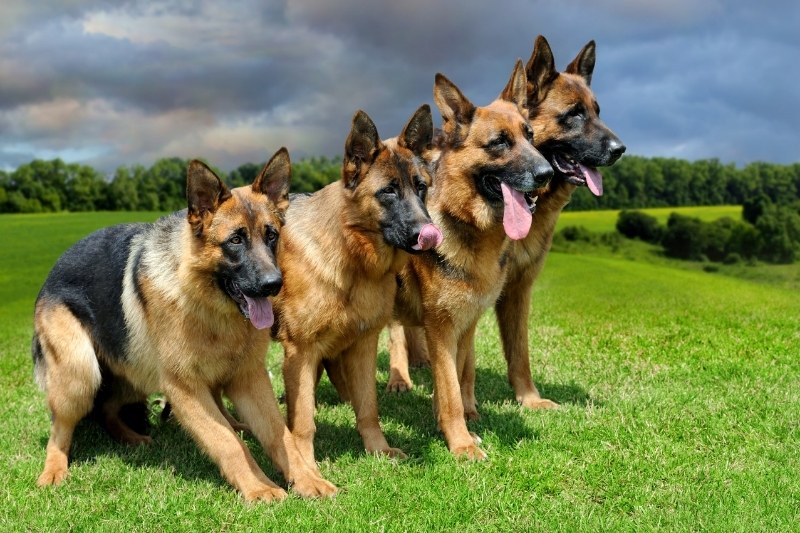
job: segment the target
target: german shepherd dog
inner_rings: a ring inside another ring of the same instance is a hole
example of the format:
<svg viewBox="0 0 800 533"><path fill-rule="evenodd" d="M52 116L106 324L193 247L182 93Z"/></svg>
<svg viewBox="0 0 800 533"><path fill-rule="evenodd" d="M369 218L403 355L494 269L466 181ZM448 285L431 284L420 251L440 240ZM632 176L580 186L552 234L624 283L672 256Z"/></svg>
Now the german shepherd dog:
<svg viewBox="0 0 800 533"><path fill-rule="evenodd" d="M379 425L375 376L379 333L391 318L397 284L396 276L412 255L439 245L442 237L426 210L425 199L432 180L422 158L431 147L433 129L430 107L424 104L414 114L395 140L381 141L373 121L362 111L356 112L345 147L341 179L312 194L292 198L278 251L279 262L283 275L283 288L276 299L277 319L274 333L285 349L283 369L289 426L304 457L313 463L315 389L322 363L336 363L338 371L330 373L343 396L349 398L356 414L357 426L367 452L404 458L402 450L390 447Z"/></svg>
<svg viewBox="0 0 800 533"><path fill-rule="evenodd" d="M535 146L550 161L555 175L548 185L532 193L537 199L531 231L526 238L513 242L510 249L507 281L495 308L508 368L508 378L520 403L527 408L553 408L557 403L541 397L531 378L528 342L528 321L532 285L539 274L551 245L558 216L578 187L585 186L595 195L602 195L602 177L595 167L613 165L625 151L624 143L599 119L599 107L590 86L595 63L595 41L587 43L563 73L556 70L552 51L546 39L539 35L527 65L528 87L527 95ZM425 345L419 340L420 332L407 329L405 337L396 329L392 331L392 373L388 386L389 390L401 391L412 387L407 368L406 356L415 364L426 363ZM466 416L473 419L478 417L474 393L474 365L467 365L461 377Z"/></svg>
<svg viewBox="0 0 800 533"><path fill-rule="evenodd" d="M125 224L102 229L79 241L62 255L47 278L36 300L32 349L36 380L45 390L53 420L44 469L38 480L39 486L59 484L68 473L68 456L76 424L94 409L112 436L123 443L138 444L152 440L133 429L122 414L124 407L132 405L144 408L147 394L162 390L179 422L219 467L223 476L248 500L281 500L287 493L267 478L231 425L233 419L215 398L225 394L297 493L311 497L330 495L337 490L303 459L280 413L264 363L273 317L271 299L281 290L282 278L275 256L287 204L291 165L286 148L278 151L249 186L229 190L208 166L197 160L189 162L187 173L188 208L148 224Z"/></svg>
<svg viewBox="0 0 800 533"><path fill-rule="evenodd" d="M532 145L533 131L528 122L525 69L519 59L506 87L495 101L484 107L475 107L453 83L437 73L434 89L434 99L443 117L442 134L437 147L441 152L436 162L435 185L430 192L429 208L433 219L442 229L444 239L437 249L413 257L398 278L399 287L395 307L395 317L406 326L424 326L434 380L434 403L438 423L453 454L479 460L487 457L467 430L459 385L459 378L466 351L471 348L477 319L497 300L506 278L510 240L524 238L531 226L531 193L549 179L553 172L549 163Z"/></svg>

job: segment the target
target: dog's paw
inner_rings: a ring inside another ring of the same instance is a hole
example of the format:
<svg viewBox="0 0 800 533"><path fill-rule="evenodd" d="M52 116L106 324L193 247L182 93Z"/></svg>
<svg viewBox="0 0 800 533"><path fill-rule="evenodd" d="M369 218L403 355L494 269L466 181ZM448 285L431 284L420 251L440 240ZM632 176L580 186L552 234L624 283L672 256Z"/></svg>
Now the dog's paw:
<svg viewBox="0 0 800 533"><path fill-rule="evenodd" d="M249 502L259 501L268 502L284 500L288 495L286 491L279 487L264 484L256 488L243 493L244 499Z"/></svg>
<svg viewBox="0 0 800 533"><path fill-rule="evenodd" d="M387 392L407 392L413 389L413 382L409 379L407 380L401 376L391 376L387 384L386 388Z"/></svg>
<svg viewBox="0 0 800 533"><path fill-rule="evenodd" d="M62 467L46 468L42 473L37 480L37 486L41 487L54 485L58 485L68 476L68 470L66 466Z"/></svg>
<svg viewBox="0 0 800 533"><path fill-rule="evenodd" d="M522 406L529 409L557 409L559 406L559 404L553 401L539 397L526 397L521 402Z"/></svg>
<svg viewBox="0 0 800 533"><path fill-rule="evenodd" d="M471 408L464 407L464 417L466 421L476 421L480 419L480 415L475 407L469 407Z"/></svg>
<svg viewBox="0 0 800 533"><path fill-rule="evenodd" d="M480 436L473 432L469 432L469 434L472 439L474 444L479 446L482 442L482 440Z"/></svg>
<svg viewBox="0 0 800 533"><path fill-rule="evenodd" d="M461 446L451 449L451 453L457 458L475 461L482 461L488 458L488 455L474 443L469 445Z"/></svg>
<svg viewBox="0 0 800 533"><path fill-rule="evenodd" d="M408 456L399 448L387 447L388 448L373 450L369 452L375 455L383 455L393 459L407 459Z"/></svg>
<svg viewBox="0 0 800 533"><path fill-rule="evenodd" d="M321 477L313 475L309 475L296 480L291 484L292 490L302 497L307 498L316 498L329 497L335 495L339 489L336 486Z"/></svg>
<svg viewBox="0 0 800 533"><path fill-rule="evenodd" d="M132 432L132 433L124 437L124 444L132 446L149 445L153 443L152 437Z"/></svg>

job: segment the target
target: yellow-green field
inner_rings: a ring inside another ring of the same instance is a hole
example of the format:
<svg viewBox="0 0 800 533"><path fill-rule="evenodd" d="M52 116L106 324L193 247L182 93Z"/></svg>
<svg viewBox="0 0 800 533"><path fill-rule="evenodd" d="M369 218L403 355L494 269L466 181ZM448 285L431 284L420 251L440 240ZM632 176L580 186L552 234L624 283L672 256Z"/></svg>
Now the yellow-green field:
<svg viewBox="0 0 800 533"><path fill-rule="evenodd" d="M741 206L729 205L731 206L708 206L686 207L652 208L640 210L657 218L662 224L666 224L669 215L674 212L687 216L699 218L704 221L711 221L725 217L741 219ZM620 210L601 210L599 211L584 211L574 212L566 211L561 214L558 224L557 229L561 229L567 226L583 226L592 231L599 232L615 231L615 226Z"/></svg>
<svg viewBox="0 0 800 533"><path fill-rule="evenodd" d="M797 531L800 520L800 380L800 299L796 291L722 275L592 253L552 253L534 292L530 340L534 375L543 395L562 404L558 410L530 412L520 408L512 397L493 314L488 312L480 322L476 341L478 401L481 419L469 425L482 438L490 459L477 464L452 459L435 424L431 406L432 378L427 368L411 372L419 387L405 395L384 393L388 367L385 345L379 353L379 407L388 441L408 453L408 460L396 461L365 455L350 406L338 403L330 383L323 381L318 394L316 451L322 473L343 489L333 500L309 501L293 497L280 504L245 504L174 421L158 422L152 430L153 445L136 448L117 445L91 420L79 425L71 457L71 475L61 487L39 489L34 485L44 460L50 424L44 396L33 383L30 347L32 308L38 289L57 256L74 240L100 226L123 220L153 220L154 214L100 213L69 215L0 216L0 495L0 531L703 531ZM278 395L282 390L280 349L275 345L266 358ZM283 482L252 438L246 439L256 458L273 479ZM569 213L564 219L591 218L597 214Z"/></svg>

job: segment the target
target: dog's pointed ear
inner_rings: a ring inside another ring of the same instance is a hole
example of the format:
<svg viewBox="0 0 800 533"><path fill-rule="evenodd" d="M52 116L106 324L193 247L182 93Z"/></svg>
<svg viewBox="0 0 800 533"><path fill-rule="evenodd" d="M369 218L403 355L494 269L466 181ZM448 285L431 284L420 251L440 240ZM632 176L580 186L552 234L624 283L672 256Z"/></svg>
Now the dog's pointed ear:
<svg viewBox="0 0 800 533"><path fill-rule="evenodd" d="M430 105L424 104L415 112L403 129L398 138L398 145L407 148L417 155L421 155L426 151L431 148L433 137L433 125Z"/></svg>
<svg viewBox="0 0 800 533"><path fill-rule="evenodd" d="M435 78L434 91L434 101L439 109L443 119L442 129L447 139L456 142L464 139L475 112L475 107L461 92L458 87L442 74L437 73Z"/></svg>
<svg viewBox="0 0 800 533"><path fill-rule="evenodd" d="M210 167L198 160L191 160L187 167L187 182L186 186L188 205L187 219L195 235L200 236L218 208L223 202L231 197L230 191Z"/></svg>
<svg viewBox="0 0 800 533"><path fill-rule="evenodd" d="M292 172L290 158L288 150L282 146L265 165L257 176L252 185L253 192L260 193L266 195L273 204L277 207L280 212L284 212L288 207L289 202L288 198L290 181Z"/></svg>
<svg viewBox="0 0 800 533"><path fill-rule="evenodd" d="M535 42L533 51L526 68L528 104L530 109L540 104L546 96L550 88L552 83L558 75L552 51L548 42L544 36L539 35Z"/></svg>
<svg viewBox="0 0 800 533"><path fill-rule="evenodd" d="M527 95L527 79L524 66L521 59L517 59L511 76L506 86L500 94L500 98L516 105L519 111L526 119L528 118Z"/></svg>
<svg viewBox="0 0 800 533"><path fill-rule="evenodd" d="M566 67L566 72L579 75L585 79L587 85L591 85L592 76L595 65L595 41L593 40L587 43L578 54L574 60Z"/></svg>
<svg viewBox="0 0 800 533"><path fill-rule="evenodd" d="M375 159L383 146L374 123L364 111L358 110L353 117L351 129L345 144L345 152L342 175L345 186L349 189L354 189Z"/></svg>

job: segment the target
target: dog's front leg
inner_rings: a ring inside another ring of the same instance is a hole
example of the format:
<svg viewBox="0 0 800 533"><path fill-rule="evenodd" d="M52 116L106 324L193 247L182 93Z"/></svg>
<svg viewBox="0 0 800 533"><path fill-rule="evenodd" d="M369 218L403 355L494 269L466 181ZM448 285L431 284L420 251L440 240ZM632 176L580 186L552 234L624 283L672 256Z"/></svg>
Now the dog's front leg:
<svg viewBox="0 0 800 533"><path fill-rule="evenodd" d="M200 386L194 386L179 380L167 380L164 386L164 392L178 421L194 438L197 443L219 467L222 474L248 501L259 500L267 501L284 499L287 495L285 491L268 479L258 466L244 443L235 433L219 409L210 389Z"/></svg>
<svg viewBox="0 0 800 533"><path fill-rule="evenodd" d="M362 437L366 452L383 454L393 457L405 458L406 456L400 449L390 447L380 427L377 405L376 380L378 332L364 335L342 354L341 362L346 371L351 397L351 401L356 417L357 428Z"/></svg>
<svg viewBox="0 0 800 533"><path fill-rule="evenodd" d="M286 398L288 426L293 435L299 450L305 460L317 470L314 452L314 437L316 429L314 421L316 377L321 358L315 354L310 346L299 346L289 341L284 341L284 348L285 353L283 365L283 374Z"/></svg>
<svg viewBox="0 0 800 533"><path fill-rule="evenodd" d="M336 494L336 487L319 475L315 464L310 464L305 460L297 447L294 436L290 432L279 410L268 374L262 363L250 368L242 368L226 387L225 392L234 404L238 413L249 426L274 463L283 473L290 486L300 495L306 497L318 497Z"/></svg>
<svg viewBox="0 0 800 533"><path fill-rule="evenodd" d="M458 339L452 323L448 322L441 322L435 327L426 327L426 335L431 362L434 381L434 403L438 424L444 434L450 450L454 455L476 460L486 459L486 453L477 446L466 426L457 370L457 359Z"/></svg>

